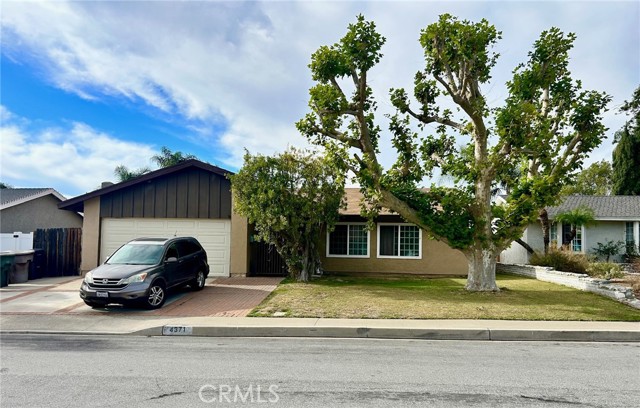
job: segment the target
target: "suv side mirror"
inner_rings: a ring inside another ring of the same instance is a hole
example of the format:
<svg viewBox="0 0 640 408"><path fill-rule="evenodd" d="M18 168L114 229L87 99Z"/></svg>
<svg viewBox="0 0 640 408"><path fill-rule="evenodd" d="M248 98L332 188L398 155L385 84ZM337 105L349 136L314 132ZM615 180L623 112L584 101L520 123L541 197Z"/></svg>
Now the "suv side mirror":
<svg viewBox="0 0 640 408"><path fill-rule="evenodd" d="M172 263L177 262L178 259L175 257L170 257L165 260L166 263Z"/></svg>

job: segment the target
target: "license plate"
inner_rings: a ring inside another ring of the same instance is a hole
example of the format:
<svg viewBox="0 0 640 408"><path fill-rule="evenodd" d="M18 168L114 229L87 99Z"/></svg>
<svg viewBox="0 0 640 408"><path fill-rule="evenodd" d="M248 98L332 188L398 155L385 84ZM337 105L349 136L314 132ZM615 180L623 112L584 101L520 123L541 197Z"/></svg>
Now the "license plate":
<svg viewBox="0 0 640 408"><path fill-rule="evenodd" d="M97 293L96 291L96 296L99 297L104 297L104 298L108 297L108 292L102 292L98 291Z"/></svg>

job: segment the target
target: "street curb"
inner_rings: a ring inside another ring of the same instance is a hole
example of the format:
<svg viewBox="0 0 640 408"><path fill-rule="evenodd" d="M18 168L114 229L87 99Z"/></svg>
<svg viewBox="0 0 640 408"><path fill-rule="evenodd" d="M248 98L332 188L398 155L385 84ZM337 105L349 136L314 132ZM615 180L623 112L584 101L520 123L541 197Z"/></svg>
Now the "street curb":
<svg viewBox="0 0 640 408"><path fill-rule="evenodd" d="M130 332L116 332L94 331L71 331L49 330L0 330L0 336L7 334L24 334L47 335L128 335L133 334Z"/></svg>
<svg viewBox="0 0 640 408"><path fill-rule="evenodd" d="M320 338L357 338L390 339L439 340L510 341L558 341L581 342L640 342L640 331L608 331L586 330L552 330L484 329L432 329L410 328L379 328L357 327L321 327L313 326L293 327L227 326L210 327L186 326L191 328L190 334L174 334L177 335L199 337L297 337ZM135 336L163 336L163 325L128 333ZM166 327L176 327L172 325Z"/></svg>

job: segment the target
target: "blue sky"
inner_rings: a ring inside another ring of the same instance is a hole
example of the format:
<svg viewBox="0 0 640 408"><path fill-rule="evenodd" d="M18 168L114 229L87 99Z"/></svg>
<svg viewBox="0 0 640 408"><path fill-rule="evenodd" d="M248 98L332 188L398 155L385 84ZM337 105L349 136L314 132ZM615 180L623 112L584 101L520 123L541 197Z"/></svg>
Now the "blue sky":
<svg viewBox="0 0 640 408"><path fill-rule="evenodd" d="M163 145L231 170L240 168L245 147L252 153L273 154L290 146L309 146L293 124L307 112L308 90L312 84L307 66L311 54L320 46L336 42L359 12L375 22L387 40L382 61L369 76L379 103L379 123L386 128L384 113L392 111L386 94L390 87L410 87L414 73L423 66L422 54L417 39L421 30L445 12L476 21L485 17L504 34L496 50L502 54L490 85L483 90L497 107L507 94L504 85L516 64L525 60L528 51L540 32L553 26L578 34L570 65L574 77L582 80L586 88L609 92L614 99L605 118L611 137L626 119L614 111L640 83L640 2L512 2L507 1L439 2L220 2L216 1L40 2L3 1L1 6L0 127L0 181L19 187L52 187L69 197L97 188L102 181L114 180L113 169L121 163L131 168L152 166L150 159ZM610 137L587 162L610 158L612 146ZM382 163L389 166L394 160L388 141L382 143Z"/></svg>

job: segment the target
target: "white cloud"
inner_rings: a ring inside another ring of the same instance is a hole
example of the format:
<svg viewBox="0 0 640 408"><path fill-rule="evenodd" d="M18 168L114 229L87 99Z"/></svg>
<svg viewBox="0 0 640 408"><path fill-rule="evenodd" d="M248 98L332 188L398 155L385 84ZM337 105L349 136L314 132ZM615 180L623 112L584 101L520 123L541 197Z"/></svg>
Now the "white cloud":
<svg viewBox="0 0 640 408"><path fill-rule="evenodd" d="M446 12L476 21L484 17L504 32L498 49L502 56L492 83L486 90L490 99L498 103L505 97L504 84L516 64L521 62L541 31L555 25L579 35L571 65L576 77L584 80L586 87L607 91L614 96L614 107L630 96L637 84L640 70L639 5L633 2L494 2L153 2L27 2L3 2L2 39L3 52L18 59L29 55L47 69L51 81L57 86L87 98L101 98L104 94L140 100L160 110L198 121L197 135L222 148L217 157L224 165L239 166L244 149L267 154L284 149L289 144L306 145L293 124L306 113L307 91L312 84L307 66L311 53L321 45L335 43L344 33L347 26L360 11L377 23L379 29L387 38L383 60L370 77L379 101L381 124L385 125L382 114L391 110L386 96L390 87L411 87L414 73L423 66L422 54L417 41L420 30ZM205 124L225 123L226 132L213 142ZM607 116L607 125L614 131L624 119L612 113ZM383 147L383 164L392 163L392 153L387 142ZM609 141L597 155L612 148Z"/></svg>
<svg viewBox="0 0 640 408"><path fill-rule="evenodd" d="M75 195L96 189L102 181L114 181L114 168L121 164L133 169L140 167L140 163L148 163L151 156L156 153L151 147L143 144L120 140L112 136L98 131L83 123L73 123L65 128L45 128L34 131L30 130L26 121L15 116L2 107L1 111L4 117L12 118L7 121L3 120L0 130L0 137L3 147L0 153L0 172L2 181L18 187L54 187L66 195Z"/></svg>

